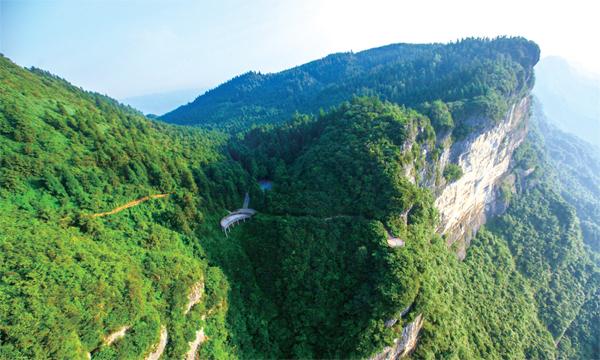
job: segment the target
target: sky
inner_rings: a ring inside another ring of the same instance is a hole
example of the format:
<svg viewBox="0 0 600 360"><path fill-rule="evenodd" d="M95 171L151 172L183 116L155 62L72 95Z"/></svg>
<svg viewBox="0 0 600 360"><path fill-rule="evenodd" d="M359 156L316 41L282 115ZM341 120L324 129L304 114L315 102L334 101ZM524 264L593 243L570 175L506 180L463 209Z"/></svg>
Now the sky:
<svg viewBox="0 0 600 360"><path fill-rule="evenodd" d="M542 56L554 55L563 57L589 71L600 74L600 47L598 43L600 2L592 0L546 1L511 0L489 1L454 0L450 1L413 0L407 1L297 0L220 0L216 1L190 0L154 1L150 0L0 0L0 52L21 66L33 66L48 70L79 86L120 99L134 96L192 89L208 89L247 71L275 72L319 58L334 52L356 51L398 42L422 43L427 42L446 42L471 36L521 35L537 42L542 50Z"/></svg>

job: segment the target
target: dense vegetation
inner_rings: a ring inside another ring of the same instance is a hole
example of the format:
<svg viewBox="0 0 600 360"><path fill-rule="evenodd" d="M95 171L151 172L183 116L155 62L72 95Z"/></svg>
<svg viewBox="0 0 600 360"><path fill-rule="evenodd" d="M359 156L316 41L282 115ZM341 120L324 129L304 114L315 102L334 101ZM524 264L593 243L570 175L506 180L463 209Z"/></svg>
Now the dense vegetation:
<svg viewBox="0 0 600 360"><path fill-rule="evenodd" d="M540 140L547 144L546 148L548 153L547 158L548 166L552 167L556 175L554 183L566 200L575 207L581 224L584 240L594 251L600 252L600 152L589 144L572 135L560 131L546 120L541 106L538 102L533 110L533 122L539 128Z"/></svg>
<svg viewBox="0 0 600 360"><path fill-rule="evenodd" d="M575 212L539 173L553 171L545 162L543 145L531 140L516 155L517 173L523 173L532 166L539 167L513 195L508 212L475 238L464 262L460 263L434 234L435 214L429 192L410 183L403 174L407 162L419 163L422 159L396 145L414 137L419 140L413 146L427 146L433 139L425 118L416 113L370 99L357 99L312 122L300 119L286 127L268 131L258 129L248 133L243 144L252 149L236 146L232 151L254 176L274 180L274 190L266 195L262 210L270 215L261 215L243 231L244 244L257 275L259 285L278 310L268 329L278 344L284 344L282 357L364 357L398 334L404 324L420 312L428 315L415 356L428 358L443 355L465 358L552 358L556 356L554 341L560 341L597 285L592 279L598 273L584 250ZM405 240L406 247L390 250L385 241L388 231ZM386 328L383 323L410 306L410 313L392 328ZM578 340L583 342L593 340L598 331L592 328L587 334L582 331ZM585 358L585 353L573 352L575 358ZM425 129L418 136L412 132L417 128ZM371 197L362 199L363 191Z"/></svg>
<svg viewBox="0 0 600 360"><path fill-rule="evenodd" d="M505 113L510 99L533 85L533 74L531 70L539 58L539 49L536 44L521 38L498 38L493 40L469 39L449 44L429 44L425 45L403 44L390 45L357 53L339 53L276 74L246 73L204 94L191 103L162 116L165 121L180 124L190 124L240 130L246 129L254 124L279 123L288 119L296 112L316 114L320 109L328 109L350 99L355 95L376 96L384 100L413 107L433 107L437 112L435 100L440 100L449 104L451 112L459 120L467 115L483 115L478 117L480 121L485 117L496 119ZM446 118L440 123L441 127L455 125L464 133L460 123L452 124Z"/></svg>
<svg viewBox="0 0 600 360"><path fill-rule="evenodd" d="M530 137L532 140L518 153L519 162L523 168L537 167L538 170L534 172L532 182L542 181L551 188L559 191L562 196L576 211L586 249L595 265L600 264L600 257L598 257L598 230L600 226L600 190L600 181L597 174L600 167L599 156L596 149L578 138L560 131L549 123L546 119L540 103L536 102L533 108ZM588 271L589 278L584 289L580 288L579 292L584 291L586 295L583 305L577 309L581 300L574 302L578 314L564 331L558 342L560 358L592 358L600 352L600 296L600 275L597 270ZM572 255L580 253L580 249L573 249L557 258L562 265L557 273L571 272L563 281L553 281L552 287L559 285L564 286L565 282L571 281L578 271L566 270L573 265L573 270L580 270L580 266L575 264ZM558 304L562 299L554 297L550 303ZM563 311L556 307L560 312L555 315L558 319ZM540 247L547 244L538 243ZM574 310L566 308L570 313ZM568 217L573 217L570 213Z"/></svg>
<svg viewBox="0 0 600 360"><path fill-rule="evenodd" d="M1 99L0 104L0 207L2 211L0 217L0 358L82 358L91 350L99 358L129 358L147 354L157 342L161 325L167 326L169 339L166 355L175 359L187 351L188 342L205 322L200 316L213 308L221 311L206 319L206 327L224 329L224 308L216 306L225 302L228 285L221 268L217 267L200 245L199 225L205 237L221 237L214 227L214 215L239 202L247 180L242 170L218 150L226 139L218 134L170 127L150 122L134 111L98 94L84 92L45 72L21 69L5 58L0 58ZM116 215L93 219L89 214L106 211L142 196L168 192L169 197L146 202ZM185 317L183 311L191 286L200 281L206 283L206 298ZM233 349L221 347L227 336L214 333L207 355L220 358ZM101 346L103 337L123 326L131 326L126 336L111 347Z"/></svg>
<svg viewBox="0 0 600 360"><path fill-rule="evenodd" d="M449 182L453 182L461 178L463 174L462 168L459 165L450 163L444 168L443 175L445 179Z"/></svg>
<svg viewBox="0 0 600 360"><path fill-rule="evenodd" d="M203 328L208 337L199 350L202 358L363 358L375 354L402 334L402 327L423 313L425 319L414 358L587 358L598 349L598 271L582 243L577 214L567 202L584 195L555 186L556 176L540 137L533 135L515 156L516 191L506 185L507 213L477 234L462 262L435 231L438 219L431 190L420 186L422 176L455 181L463 171L452 164L441 170L436 163L444 147L499 119L509 104L529 92L539 49L527 40L502 38L494 40L471 39L448 45L394 45L357 54L339 54L275 75L248 74L225 85L196 100L205 123L233 129L260 122L273 124L291 117L290 122L244 130L244 134L230 135L214 130L175 127L152 121L106 97L83 91L43 71L22 69L0 57L0 229L0 358L86 358L144 358L158 341L161 327L167 327L169 338L164 358L181 358L198 329ZM246 190L259 214L225 238L218 226L219 217L238 207ZM146 195L169 194L105 217L93 217ZM183 314L191 287L204 282L205 294L188 315ZM130 327L125 336L108 347L103 337L125 325ZM273 190L261 192L256 180L272 180ZM388 238L399 237L405 245L391 248Z"/></svg>

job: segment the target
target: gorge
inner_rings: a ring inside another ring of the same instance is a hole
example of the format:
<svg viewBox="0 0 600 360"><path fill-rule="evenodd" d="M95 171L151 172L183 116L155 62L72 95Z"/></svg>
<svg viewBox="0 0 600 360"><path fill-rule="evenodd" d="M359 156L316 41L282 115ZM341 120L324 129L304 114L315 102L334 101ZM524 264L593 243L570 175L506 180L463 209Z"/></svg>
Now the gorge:
<svg viewBox="0 0 600 360"><path fill-rule="evenodd" d="M570 160L572 178L557 175L567 167L558 161L577 142L547 128L531 95L540 48L525 38L500 37L493 39L470 38L448 44L395 44L356 53L340 53L274 74L246 73L155 120L108 97L83 90L43 70L22 68L0 57L0 208L0 358L144 359L247 358L462 358L587 359L598 350L597 292L600 285L597 251L593 247L599 220L584 215L596 202L573 199L600 199L593 174L583 179L573 175L596 163L590 154L586 166ZM583 145L575 147L584 155L589 150Z"/></svg>

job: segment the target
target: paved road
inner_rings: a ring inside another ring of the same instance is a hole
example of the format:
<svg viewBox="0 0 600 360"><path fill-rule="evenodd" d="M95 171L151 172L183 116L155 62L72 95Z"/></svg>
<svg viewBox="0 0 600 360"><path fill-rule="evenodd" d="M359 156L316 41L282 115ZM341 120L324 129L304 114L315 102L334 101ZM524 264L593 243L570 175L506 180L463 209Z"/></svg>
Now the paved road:
<svg viewBox="0 0 600 360"><path fill-rule="evenodd" d="M238 222L249 218L256 214L256 210L248 208L243 208L237 210L233 212L221 219L220 224L223 230L227 229L231 226Z"/></svg>

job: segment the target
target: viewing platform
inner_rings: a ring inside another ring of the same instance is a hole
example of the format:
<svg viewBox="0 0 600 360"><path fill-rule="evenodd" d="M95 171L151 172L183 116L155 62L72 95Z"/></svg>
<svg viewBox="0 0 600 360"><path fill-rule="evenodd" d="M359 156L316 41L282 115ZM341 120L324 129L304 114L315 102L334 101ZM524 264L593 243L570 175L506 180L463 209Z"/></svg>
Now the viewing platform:
<svg viewBox="0 0 600 360"><path fill-rule="evenodd" d="M246 193L243 205L243 207L232 212L231 212L226 216L221 219L220 223L221 227L227 236L229 228L240 222L250 218L258 212L254 209L248 208L250 199L248 193Z"/></svg>

